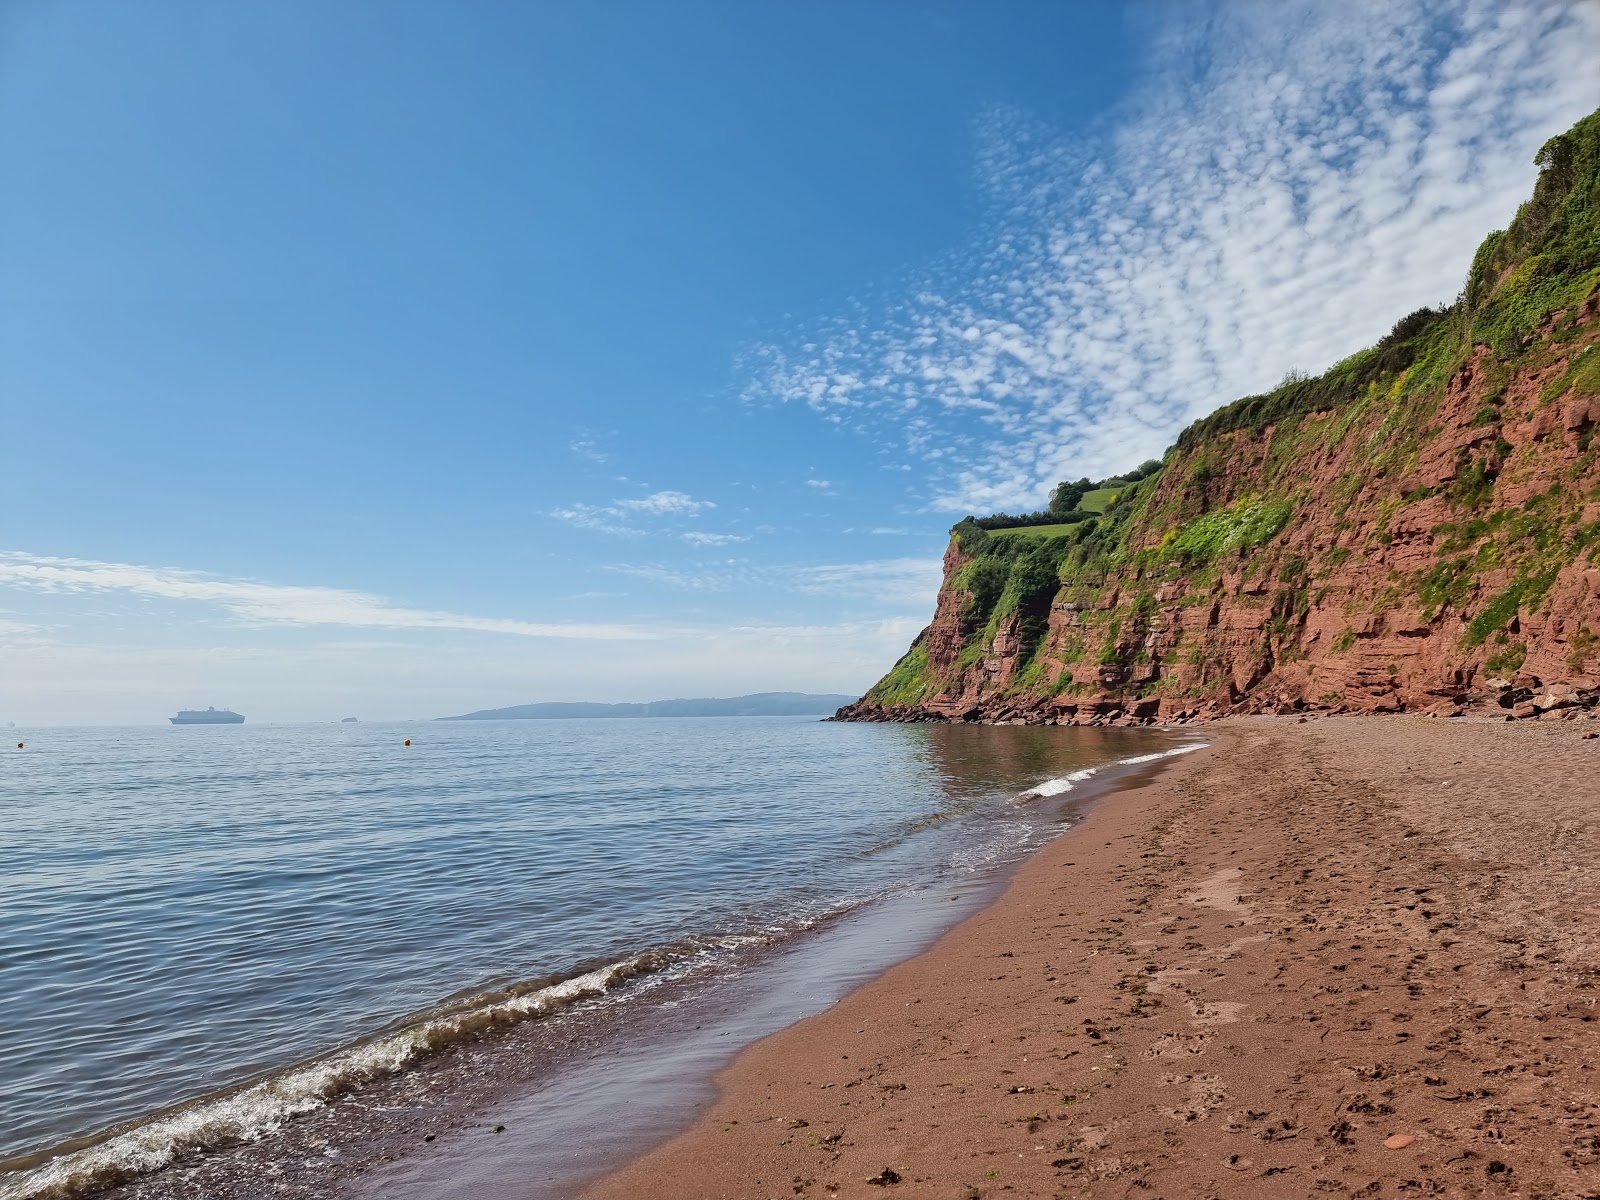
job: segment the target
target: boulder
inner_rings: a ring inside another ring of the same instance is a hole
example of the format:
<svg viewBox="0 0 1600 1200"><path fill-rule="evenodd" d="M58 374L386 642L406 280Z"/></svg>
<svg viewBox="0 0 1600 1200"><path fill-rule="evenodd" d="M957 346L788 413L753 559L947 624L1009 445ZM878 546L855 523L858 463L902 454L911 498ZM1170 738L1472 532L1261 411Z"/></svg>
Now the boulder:
<svg viewBox="0 0 1600 1200"><path fill-rule="evenodd" d="M1600 397L1595 398L1581 398L1567 405L1564 416L1564 426L1567 431L1578 431L1600 419Z"/></svg>

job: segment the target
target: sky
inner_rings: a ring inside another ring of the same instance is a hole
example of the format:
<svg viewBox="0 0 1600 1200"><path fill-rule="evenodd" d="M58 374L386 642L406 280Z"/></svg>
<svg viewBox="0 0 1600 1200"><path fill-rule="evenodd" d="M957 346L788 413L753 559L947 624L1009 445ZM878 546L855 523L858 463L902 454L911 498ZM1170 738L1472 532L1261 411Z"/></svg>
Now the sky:
<svg viewBox="0 0 1600 1200"><path fill-rule="evenodd" d="M1537 147L1600 104L1600 5L1593 0L1310 2L786 2L412 3L405 0L0 0L0 720L25 725L158 722L180 706L230 705L256 721L417 718L544 699L618 701L770 690L860 692L886 670L930 616L949 527L965 513L1037 508L1058 479L1109 475L1160 453L1187 422L1296 370L1316 372L1370 342L1411 309L1453 299L1481 236L1505 225L1533 184Z"/></svg>

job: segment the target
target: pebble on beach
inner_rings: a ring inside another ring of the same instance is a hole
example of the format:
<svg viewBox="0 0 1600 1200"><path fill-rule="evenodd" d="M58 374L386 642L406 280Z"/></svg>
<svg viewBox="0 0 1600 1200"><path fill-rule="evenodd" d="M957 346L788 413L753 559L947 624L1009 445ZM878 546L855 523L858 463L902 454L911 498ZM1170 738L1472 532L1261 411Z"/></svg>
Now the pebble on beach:
<svg viewBox="0 0 1600 1200"><path fill-rule="evenodd" d="M1385 1140L1384 1145L1387 1149L1396 1150L1403 1149L1413 1144L1415 1140L1414 1136L1404 1133L1396 1133Z"/></svg>

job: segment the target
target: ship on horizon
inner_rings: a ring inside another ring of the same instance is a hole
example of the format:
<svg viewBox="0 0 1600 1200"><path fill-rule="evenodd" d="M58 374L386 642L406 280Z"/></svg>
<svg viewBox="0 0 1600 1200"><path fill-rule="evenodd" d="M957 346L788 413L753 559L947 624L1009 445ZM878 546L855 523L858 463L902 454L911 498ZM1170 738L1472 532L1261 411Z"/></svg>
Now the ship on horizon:
<svg viewBox="0 0 1600 1200"><path fill-rule="evenodd" d="M169 719L173 725L207 724L240 724L245 721L245 717L226 708L219 710L211 706L204 710L182 710Z"/></svg>

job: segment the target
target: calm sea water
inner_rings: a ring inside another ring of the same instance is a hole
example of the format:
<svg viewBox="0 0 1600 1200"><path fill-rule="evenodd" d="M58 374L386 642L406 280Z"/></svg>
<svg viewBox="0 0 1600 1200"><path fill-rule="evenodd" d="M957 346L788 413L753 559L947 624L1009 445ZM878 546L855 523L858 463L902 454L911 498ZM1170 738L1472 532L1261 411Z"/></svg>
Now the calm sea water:
<svg viewBox="0 0 1600 1200"><path fill-rule="evenodd" d="M1089 730L822 724L812 719L739 718L33 730L0 758L0 1165L0 1194L25 1195L23 1170L149 1115L257 1078L260 1104L235 1121L272 1121L362 1078L404 1067L475 1016L534 1017L751 939L771 939L843 908L1021 852L1054 831L1049 803L1017 803L1020 792L1059 795L1079 772L1152 748L1148 735ZM161 1141L146 1124L137 1153L158 1164Z"/></svg>

